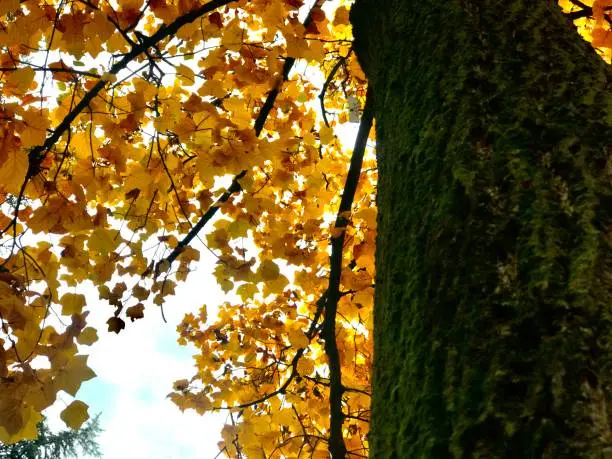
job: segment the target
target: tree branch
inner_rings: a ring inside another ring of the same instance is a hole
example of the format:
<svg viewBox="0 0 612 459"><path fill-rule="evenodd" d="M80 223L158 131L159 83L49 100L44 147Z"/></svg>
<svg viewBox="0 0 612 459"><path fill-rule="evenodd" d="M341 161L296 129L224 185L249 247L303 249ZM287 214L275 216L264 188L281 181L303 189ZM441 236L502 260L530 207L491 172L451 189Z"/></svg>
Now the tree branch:
<svg viewBox="0 0 612 459"><path fill-rule="evenodd" d="M82 71L70 68L59 68L41 67L37 67L30 65L28 66L34 71L42 72L59 73L67 73L77 75L90 77L95 78L100 78L100 75L94 72ZM0 72L10 72L20 70L26 67L0 67Z"/></svg>
<svg viewBox="0 0 612 459"><path fill-rule="evenodd" d="M109 69L108 74L115 75L125 68L135 58L164 39L177 33L180 28L196 20L201 16L214 10L219 7L233 2L236 0L211 0L211 1L179 17L168 25L164 24L152 35L144 39ZM62 136L68 130L75 119L89 104L108 83L107 78L102 78L91 88L79 102L66 116L42 145L35 146L29 153L29 166L25 181L27 182L40 171L40 166L45 154Z"/></svg>
<svg viewBox="0 0 612 459"><path fill-rule="evenodd" d="M183 240L182 239L169 256L161 260L157 264L155 270L155 275L159 274L161 263L166 262L172 263L178 256L184 247L188 245L205 225L216 213L221 204L227 201L232 194L241 190L237 180L245 176L248 170L242 170L234 179L230 188L226 191L222 197L226 196L224 200L221 199L211 206ZM273 88L268 94L263 106L255 120L254 126L256 137L259 137L282 86L281 82ZM288 80L289 74L295 62L295 58L289 57L285 61L282 72L282 82ZM320 0L316 1L303 23L306 28L312 21L312 13L314 9L319 7Z"/></svg>
<svg viewBox="0 0 612 459"><path fill-rule="evenodd" d="M167 263L167 270L180 254L190 243L197 235L201 229L205 226L207 222L211 220L221 206L228 201L232 194L241 190L239 180L245 176L247 170L243 170L242 172L235 176L230 186L212 206L207 211L191 229L187 235L180 241L170 254L169 256L161 260L156 264L155 271L155 278L159 275L161 271L162 263Z"/></svg>
<svg viewBox="0 0 612 459"><path fill-rule="evenodd" d="M332 459L345 459L347 453L343 438L342 428L344 417L342 410L342 397L345 389L342 384L340 358L336 338L336 316L338 303L340 296L340 283L342 268L342 252L348 220L346 216L351 210L359 179L366 145L373 121L373 109L372 90L368 88L365 104L341 201L334 228L341 233L331 237L330 272L325 309L325 315L322 326L322 336L325 341L325 352L328 358L330 389L330 422L329 451Z"/></svg>
<svg viewBox="0 0 612 459"><path fill-rule="evenodd" d="M569 12L564 14L567 18L573 21L582 18L589 17L593 17L593 9L589 6L579 0L569 0L572 4L580 8L580 10L574 11ZM608 15L604 15L604 19L612 26L612 19ZM605 7L604 10L605 12L612 10L612 7Z"/></svg>
<svg viewBox="0 0 612 459"><path fill-rule="evenodd" d="M334 78L336 74L340 67L344 64L351 54L353 50L352 46L348 52L346 56L339 57L323 85L322 89L318 97L320 100L320 105L323 118L326 126L329 127L329 124L327 118L327 113L325 109L325 96L329 85Z"/></svg>
<svg viewBox="0 0 612 459"><path fill-rule="evenodd" d="M284 63L282 71L282 79L269 93L255 121L254 126L256 135L258 138L263 128L265 123L279 93L282 87L282 83L288 80L289 74L296 60L294 57L287 57ZM317 0L312 7L309 12L302 25L306 28L313 22L312 15L314 10L320 7L321 0Z"/></svg>

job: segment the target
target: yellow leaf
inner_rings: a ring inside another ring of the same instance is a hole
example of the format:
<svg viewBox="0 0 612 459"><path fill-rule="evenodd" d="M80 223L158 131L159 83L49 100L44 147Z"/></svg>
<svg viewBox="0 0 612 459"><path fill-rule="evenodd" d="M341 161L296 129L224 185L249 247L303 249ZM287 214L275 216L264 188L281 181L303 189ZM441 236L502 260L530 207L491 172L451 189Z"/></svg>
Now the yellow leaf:
<svg viewBox="0 0 612 459"><path fill-rule="evenodd" d="M57 391L52 383L50 384L43 384L39 386L39 390L31 391L28 395L25 401L34 411L39 412L52 405L55 401L57 397Z"/></svg>
<svg viewBox="0 0 612 459"><path fill-rule="evenodd" d="M228 234L233 238L245 237L248 235L248 231L251 225L248 220L244 219L238 219L229 224L227 228Z"/></svg>
<svg viewBox="0 0 612 459"><path fill-rule="evenodd" d="M313 360L303 356L298 362L297 369L299 374L302 375L307 376L311 375L314 371L315 369L315 365L313 361Z"/></svg>
<svg viewBox="0 0 612 459"><path fill-rule="evenodd" d="M321 449L317 449L315 452L310 455L310 458L313 459L329 459L329 453L327 450Z"/></svg>
<svg viewBox="0 0 612 459"><path fill-rule="evenodd" d="M28 321L23 329L15 331L15 336L19 337L16 346L16 352L23 360L33 352L34 352L37 346L41 331L36 321Z"/></svg>
<svg viewBox="0 0 612 459"><path fill-rule="evenodd" d="M82 312L82 308L86 305L86 300L84 295L80 294L66 293L61 297L60 302L62 306L62 314L65 315L79 314Z"/></svg>
<svg viewBox="0 0 612 459"><path fill-rule="evenodd" d="M60 370L55 380L56 389L63 390L74 397L79 389L82 382L89 380L97 375L87 366L87 360L88 356L82 355L78 355L70 359L66 367Z"/></svg>
<svg viewBox="0 0 612 459"><path fill-rule="evenodd" d="M162 259L156 266L156 273L160 273L159 274L167 272L170 269L171 265L169 261L165 259Z"/></svg>
<svg viewBox="0 0 612 459"><path fill-rule="evenodd" d="M25 127L20 136L23 148L33 147L34 146L43 144L45 140L47 131L49 127L49 119L47 111L41 111L37 109L29 109L31 110L24 111L22 115L24 121Z"/></svg>
<svg viewBox="0 0 612 459"><path fill-rule="evenodd" d="M38 437L36 425L43 417L31 407L27 407L17 400L7 400L8 403L4 404L0 407L0 441L6 444L12 444L22 440L33 440Z"/></svg>
<svg viewBox="0 0 612 459"><path fill-rule="evenodd" d="M279 410L274 416L273 419L276 423L289 426L296 421L296 416L293 410L288 408Z"/></svg>
<svg viewBox="0 0 612 459"><path fill-rule="evenodd" d="M0 151L0 194L5 193L18 194L25 179L28 168L28 154L23 150L17 150L13 149L8 151Z"/></svg>
<svg viewBox="0 0 612 459"><path fill-rule="evenodd" d="M105 41L112 36L116 29L111 22L107 19L106 15L101 12L95 11L93 15L93 20L89 24L85 24L84 30L86 35L89 37L95 36L104 42Z"/></svg>
<svg viewBox="0 0 612 459"><path fill-rule="evenodd" d="M224 279L219 281L219 286L222 290L224 293L228 293L232 289L234 285L233 282L227 279Z"/></svg>
<svg viewBox="0 0 612 459"><path fill-rule="evenodd" d="M356 220L360 219L364 221L369 228L376 228L376 224L377 212L376 208L373 207L364 209L358 211L354 214L353 219Z"/></svg>
<svg viewBox="0 0 612 459"><path fill-rule="evenodd" d="M178 391L184 391L188 389L189 385L189 381L186 379L180 379L182 380L178 380L173 383L173 390Z"/></svg>
<svg viewBox="0 0 612 459"><path fill-rule="evenodd" d="M349 12L347 8L343 6L337 9L334 16L333 25L345 25L349 24Z"/></svg>
<svg viewBox="0 0 612 459"><path fill-rule="evenodd" d="M207 311L207 307L206 305L202 305L199 310L199 318L202 323L206 323L208 315Z"/></svg>
<svg viewBox="0 0 612 459"><path fill-rule="evenodd" d="M257 284L250 283L246 283L241 285L237 288L236 293L240 296L243 301L247 301L248 299L253 298L254 295L259 292L259 290L256 285Z"/></svg>
<svg viewBox="0 0 612 459"><path fill-rule="evenodd" d="M179 64L177 68L177 73L181 81L182 82L187 85L192 85L195 81L195 74L193 70L189 67L183 64Z"/></svg>
<svg viewBox="0 0 612 459"><path fill-rule="evenodd" d="M288 338L292 346L297 349L304 348L308 346L309 342L308 338L302 330L298 328L295 328L288 331Z"/></svg>
<svg viewBox="0 0 612 459"><path fill-rule="evenodd" d="M116 230L110 230L102 228L96 228L92 233L87 243L89 249L99 254L108 254L116 249L122 240Z"/></svg>
<svg viewBox="0 0 612 459"><path fill-rule="evenodd" d="M88 405L80 400L75 400L66 408L61 412L60 417L66 424L69 427L76 430L80 428L83 424L89 417L88 412Z"/></svg>
<svg viewBox="0 0 612 459"><path fill-rule="evenodd" d="M217 80L213 79L214 80L207 80L198 91L199 94L203 96L207 96L209 95L219 99L223 98L227 95L227 91L224 89L222 81Z"/></svg>
<svg viewBox="0 0 612 459"><path fill-rule="evenodd" d="M0 429L5 432L0 432L4 435L0 435L0 441L7 442L11 437L22 429L24 425L23 413L21 407L22 403L18 400L13 400L10 402L4 402L0 407Z"/></svg>
<svg viewBox="0 0 612 459"><path fill-rule="evenodd" d="M305 58L308 51L308 41L304 40L297 37L286 37L287 43L287 55L291 57L298 58Z"/></svg>
<svg viewBox="0 0 612 459"><path fill-rule="evenodd" d="M259 273L263 281L268 281L273 280L279 278L280 272L278 265L271 260L264 260L261 264L259 268Z"/></svg>
<svg viewBox="0 0 612 459"><path fill-rule="evenodd" d="M86 327L79 335L77 338L77 343L84 345L90 345L98 340L97 331L94 327Z"/></svg>
<svg viewBox="0 0 612 459"><path fill-rule="evenodd" d="M600 28L595 28L592 33L592 46L597 47L612 48L612 30L608 30Z"/></svg>
<svg viewBox="0 0 612 459"><path fill-rule="evenodd" d="M143 287L139 285L136 285L132 290L132 295L137 299L140 301L144 301L145 300L149 297L150 291L146 288Z"/></svg>
<svg viewBox="0 0 612 459"><path fill-rule="evenodd" d="M334 136L332 128L325 126L323 126L319 131L319 137L322 145L323 144L327 144L331 142L333 140Z"/></svg>
<svg viewBox="0 0 612 459"><path fill-rule="evenodd" d="M272 294L278 294L282 292L289 282L286 276L279 274L275 279L269 280L265 282L263 292L264 296Z"/></svg>
<svg viewBox="0 0 612 459"><path fill-rule="evenodd" d="M6 79L6 83L11 86L15 88L17 92L22 93L26 92L30 87L34 80L35 74L34 70L30 67L24 67L10 73Z"/></svg>
<svg viewBox="0 0 612 459"><path fill-rule="evenodd" d="M15 11L19 8L20 2L19 0L4 0L0 1L0 16L2 16L10 12L14 12Z"/></svg>
<svg viewBox="0 0 612 459"><path fill-rule="evenodd" d="M181 262L183 262L187 263L193 261L198 261L200 258L200 253L198 250L188 246L187 247L183 247L178 258Z"/></svg>

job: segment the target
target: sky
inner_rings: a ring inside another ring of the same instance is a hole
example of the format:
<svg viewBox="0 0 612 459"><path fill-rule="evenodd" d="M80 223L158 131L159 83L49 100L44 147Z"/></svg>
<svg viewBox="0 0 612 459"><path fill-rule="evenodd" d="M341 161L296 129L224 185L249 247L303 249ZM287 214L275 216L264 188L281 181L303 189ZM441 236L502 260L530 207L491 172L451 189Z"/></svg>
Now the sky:
<svg viewBox="0 0 612 459"><path fill-rule="evenodd" d="M163 322L158 305L146 305L145 318L129 324L119 335L106 331L105 322L115 309L102 301L90 301L88 323L98 329L99 340L89 347L81 346L81 352L89 355L88 365L96 372L97 377L83 383L76 397L89 405L89 416L101 413L100 424L104 431L98 438L104 458L123 459L169 459L214 458L218 451L217 445L226 416L219 414L199 415L193 411L182 412L166 397L171 391L174 380L191 377L194 373L192 361L196 349L178 345L176 327L186 312L195 311L203 304L207 304L212 315L216 305L224 301L224 295L218 287L212 274L216 259L204 249L196 271L191 274L187 282L179 285L176 296L168 297L164 311L168 323ZM58 415L72 399L62 392L59 401L45 413L53 430L62 430L66 428ZM97 298L97 293L90 285L78 289L91 299Z"/></svg>

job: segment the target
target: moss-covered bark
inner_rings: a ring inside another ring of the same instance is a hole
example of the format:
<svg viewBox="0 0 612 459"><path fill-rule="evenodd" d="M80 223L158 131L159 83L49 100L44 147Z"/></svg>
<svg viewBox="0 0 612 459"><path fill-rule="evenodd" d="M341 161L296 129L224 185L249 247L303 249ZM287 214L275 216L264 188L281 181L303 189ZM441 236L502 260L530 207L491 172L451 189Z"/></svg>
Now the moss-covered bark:
<svg viewBox="0 0 612 459"><path fill-rule="evenodd" d="M356 38L356 50L375 94L380 182L378 187L379 225L375 319L375 356L371 458L604 458L612 449L612 72L577 35L552 0L357 0L351 16Z"/></svg>

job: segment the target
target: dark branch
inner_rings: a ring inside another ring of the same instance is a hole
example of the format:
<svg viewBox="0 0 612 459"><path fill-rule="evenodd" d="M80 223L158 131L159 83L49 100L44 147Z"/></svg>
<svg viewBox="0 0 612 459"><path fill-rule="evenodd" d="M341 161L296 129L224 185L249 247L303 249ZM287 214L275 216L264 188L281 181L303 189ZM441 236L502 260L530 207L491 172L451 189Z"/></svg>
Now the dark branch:
<svg viewBox="0 0 612 459"><path fill-rule="evenodd" d="M353 50L351 46L346 56L342 56L338 59L327 78L323 85L322 89L319 95L321 110L324 121L326 126L329 127L329 124L327 118L327 113L325 109L325 96L329 85L334 78L341 65L343 65L351 54Z"/></svg>
<svg viewBox="0 0 612 459"><path fill-rule="evenodd" d="M579 0L569 0L572 4L580 8L580 10L564 13L567 18L573 21L582 18L589 17L593 17L593 9L589 6ZM608 15L604 15L604 19L608 22L608 24L612 25L612 19ZM612 7L605 7L604 11L608 12L608 11L612 10Z"/></svg>
<svg viewBox="0 0 612 459"><path fill-rule="evenodd" d="M346 216L351 210L361 171L366 144L373 123L372 91L368 89L366 100L348 172L342 197L335 224L335 229L341 233L331 237L331 247L329 286L327 292L327 300L325 306L325 316L323 321L321 334L325 341L325 351L328 358L329 369L330 405L330 422L329 451L332 459L345 459L347 451L343 439L342 428L344 417L342 410L342 397L345 389L342 384L340 359L336 339L336 317L338 302L340 298L340 283L342 268L342 253L345 237L345 232L348 222Z"/></svg>
<svg viewBox="0 0 612 459"><path fill-rule="evenodd" d="M230 186L212 206L207 211L191 229L187 235L180 241L170 255L158 262L155 268L155 278L160 274L162 263L167 262L167 269L173 263L180 254L190 243L197 235L199 232L212 218L223 204L228 201L232 194L241 190L239 180L245 176L246 170L235 176Z"/></svg>
<svg viewBox="0 0 612 459"><path fill-rule="evenodd" d="M38 71L54 73L67 73L77 75L90 77L95 78L100 78L100 75L94 72L82 71L70 68L59 68L41 67L29 66L34 71ZM25 67L0 67L0 72L10 72L20 70Z"/></svg>
<svg viewBox="0 0 612 459"><path fill-rule="evenodd" d="M273 107L276 99L282 87L282 83L288 80L290 72L295 62L295 58L291 57L287 57L284 63L282 73L282 79L269 93L255 121L255 125L254 126L256 135L258 138L262 130L269 115L269 114ZM302 24L306 29L313 21L312 16L313 10L319 7L319 1L316 1Z"/></svg>
<svg viewBox="0 0 612 459"><path fill-rule="evenodd" d="M155 270L155 275L159 274L161 263L165 261L172 263L186 246L196 237L198 233L215 214L220 206L222 204L228 200L232 193L242 190L236 180L245 176L248 170L242 170L235 178L230 187L222 197L231 192L222 202L221 199L211 206L196 225L192 228L188 234L176 247L169 256L157 263ZM255 121L254 126L256 136L259 137L267 119L274 105L276 99L280 91L283 82L288 80L289 74L295 62L294 58L288 57L283 65L282 78L282 82L277 85L270 91ZM303 24L306 28L312 21L312 11L318 7L319 1L317 1L310 11ZM236 186L232 189L236 182Z"/></svg>

